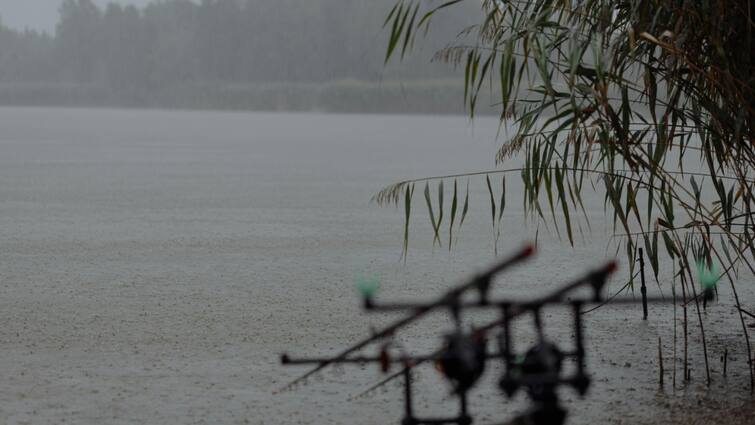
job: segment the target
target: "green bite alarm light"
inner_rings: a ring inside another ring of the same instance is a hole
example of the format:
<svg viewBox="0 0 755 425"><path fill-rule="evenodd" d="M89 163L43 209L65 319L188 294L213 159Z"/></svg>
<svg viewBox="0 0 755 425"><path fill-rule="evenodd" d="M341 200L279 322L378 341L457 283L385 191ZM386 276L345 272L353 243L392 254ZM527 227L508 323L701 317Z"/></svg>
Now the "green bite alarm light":
<svg viewBox="0 0 755 425"><path fill-rule="evenodd" d="M702 286L704 290L709 290L713 289L718 282L720 274L715 264L707 265L705 261L697 261L697 269L698 279Z"/></svg>
<svg viewBox="0 0 755 425"><path fill-rule="evenodd" d="M379 288L380 284L379 279L373 276L371 277L360 276L355 279L355 287L364 298L372 298L377 292Z"/></svg>

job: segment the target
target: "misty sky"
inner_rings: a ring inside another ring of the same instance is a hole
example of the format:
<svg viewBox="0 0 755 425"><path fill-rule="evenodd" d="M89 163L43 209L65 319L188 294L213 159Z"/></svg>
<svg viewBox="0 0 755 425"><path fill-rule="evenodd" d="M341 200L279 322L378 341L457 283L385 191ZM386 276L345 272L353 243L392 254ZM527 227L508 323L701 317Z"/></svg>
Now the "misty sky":
<svg viewBox="0 0 755 425"><path fill-rule="evenodd" d="M58 17L58 9L63 0L0 0L0 15L4 24L15 29L20 29L29 28L37 30L43 30L53 33ZM132 4L143 6L152 0L92 0L97 4L102 6L110 2L114 2L124 4Z"/></svg>

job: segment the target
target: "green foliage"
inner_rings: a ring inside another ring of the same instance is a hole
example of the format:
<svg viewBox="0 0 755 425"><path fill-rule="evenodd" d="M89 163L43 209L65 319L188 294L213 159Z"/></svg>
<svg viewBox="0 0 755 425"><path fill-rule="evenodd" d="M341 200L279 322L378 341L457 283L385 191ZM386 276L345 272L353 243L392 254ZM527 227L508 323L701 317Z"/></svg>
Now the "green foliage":
<svg viewBox="0 0 755 425"><path fill-rule="evenodd" d="M515 130L511 138L504 141L495 158L502 165L521 160L513 167L407 181L387 187L374 198L381 203L390 202L393 193L410 184L483 175L490 199L494 235L501 231L496 226L496 205L491 175L519 173L524 187L523 205L531 219L552 224L559 235L563 228L570 243L574 245L574 230L579 210L589 226L581 195L585 185L604 189L606 209L612 213L617 245L625 248L632 277L638 246L643 245L657 281L663 256L679 262L675 277L691 283L695 261L722 264L726 275L736 295L733 275L741 265L755 273L752 170L755 165L755 62L752 57L755 10L750 0L727 1L587 0L482 0L477 26L461 30L459 38L435 56L464 68L463 102L472 117L488 87L492 102L498 106L502 123ZM444 9L462 2L437 3L427 0L397 0L395 11L385 23L391 30L391 40L411 40L401 48L402 57L421 26L406 18L408 13L423 15L422 26ZM396 54L397 41L388 44L387 57ZM498 223L504 206L502 197L498 207ZM550 219L546 219L542 201L546 201Z"/></svg>

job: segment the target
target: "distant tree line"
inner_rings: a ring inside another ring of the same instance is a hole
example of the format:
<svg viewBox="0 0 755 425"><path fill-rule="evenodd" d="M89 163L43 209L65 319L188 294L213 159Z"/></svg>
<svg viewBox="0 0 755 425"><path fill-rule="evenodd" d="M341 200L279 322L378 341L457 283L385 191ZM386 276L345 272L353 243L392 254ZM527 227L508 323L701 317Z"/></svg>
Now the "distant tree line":
<svg viewBox="0 0 755 425"><path fill-rule="evenodd" d="M64 0L60 7L60 17L54 34L14 30L0 26L0 85L18 87L59 86L107 89L108 96L142 98L170 87L180 91L193 84L222 85L227 92L228 84L269 83L319 83L346 80L374 81L396 79L437 79L449 77L453 71L447 64L431 63L433 49L442 47L439 40L447 40L449 34L438 31L429 34L424 46L431 46L407 62L388 70L384 65L384 46L388 31L380 28L391 5L387 2L363 0L159 0L143 8L112 3L101 9L90 0ZM437 26L457 29L472 17L473 8L468 16L452 15L451 21Z"/></svg>

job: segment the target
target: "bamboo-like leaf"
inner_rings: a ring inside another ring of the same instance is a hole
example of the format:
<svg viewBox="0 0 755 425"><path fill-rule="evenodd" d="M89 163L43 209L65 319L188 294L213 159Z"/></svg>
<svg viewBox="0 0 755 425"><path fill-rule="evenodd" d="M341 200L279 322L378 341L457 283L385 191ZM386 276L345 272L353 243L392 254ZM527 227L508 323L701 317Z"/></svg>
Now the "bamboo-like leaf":
<svg viewBox="0 0 755 425"><path fill-rule="evenodd" d="M651 266L653 270L654 276L656 282L660 288L660 283L658 277L660 272L660 268L658 252L658 232L653 232L652 249L652 255L650 256Z"/></svg>
<svg viewBox="0 0 755 425"><path fill-rule="evenodd" d="M468 212L469 208L469 180L468 180L465 194L465 198L461 216L458 230L461 230L461 228L464 222Z"/></svg>
<svg viewBox="0 0 755 425"><path fill-rule="evenodd" d="M439 235L437 231L438 227L435 217L431 198L430 193L429 184L430 183L426 182L424 192L424 196L426 201L426 205L428 209L429 216L433 230L434 234L433 245L437 242L439 242Z"/></svg>
<svg viewBox="0 0 755 425"><path fill-rule="evenodd" d="M607 199L611 201L615 215L615 221L617 217L623 227L626 234L628 235L631 233L627 217L621 203L621 196L623 189L621 185L621 181L617 180L614 185L610 178L606 177L605 180L606 193Z"/></svg>
<svg viewBox="0 0 755 425"><path fill-rule="evenodd" d="M636 252L637 248L636 245L631 237L627 238L625 252L626 250L628 269L629 267L629 275L630 277L629 285L633 290L635 275L634 271L636 266L637 253Z"/></svg>
<svg viewBox="0 0 755 425"><path fill-rule="evenodd" d="M720 237L720 244L725 256L728 263L734 265L732 264L736 264L735 260L732 257L729 250L727 245L728 245L726 240L722 234ZM733 268L734 273L736 274L737 272L736 268Z"/></svg>
<svg viewBox="0 0 755 425"><path fill-rule="evenodd" d="M399 0L390 10L384 21L383 25L384 27L388 25L388 24L391 20L396 12L399 6L402 2L403 1Z"/></svg>
<svg viewBox="0 0 755 425"><path fill-rule="evenodd" d="M489 175L486 175L486 181L489 194L490 198L491 209L492 223L493 228L495 229L496 225L496 202L494 196L492 187Z"/></svg>
<svg viewBox="0 0 755 425"><path fill-rule="evenodd" d="M551 176L551 171L543 171L543 181L550 212L552 217L555 229L559 238L560 238L560 231L558 225L558 220L555 213L554 203L553 198L553 194Z"/></svg>
<svg viewBox="0 0 755 425"><path fill-rule="evenodd" d="M466 104L469 93L469 88L472 83L471 79L471 75L472 65L474 57L474 52L469 52L467 56L465 69L464 84L464 103Z"/></svg>
<svg viewBox="0 0 755 425"><path fill-rule="evenodd" d="M443 180L440 180L438 187L438 195L439 209L438 226L440 226L441 225L444 213L444 184Z"/></svg>
<svg viewBox="0 0 755 425"><path fill-rule="evenodd" d="M457 195L457 181L458 180L454 179L453 195L452 197L449 226L449 240L448 245L449 251L451 250L453 237L453 228L457 211L457 202L458 204Z"/></svg>
<svg viewBox="0 0 755 425"><path fill-rule="evenodd" d="M673 241L667 232L661 232L664 242L666 249L667 254L673 259L681 255Z"/></svg>
<svg viewBox="0 0 755 425"><path fill-rule="evenodd" d="M565 194L564 185L564 180L563 175L560 169L556 169L556 183L559 196L559 200L562 207L562 212L564 216L564 220L570 245L574 246L574 241L573 234L567 201Z"/></svg>
<svg viewBox="0 0 755 425"><path fill-rule="evenodd" d="M404 204L405 216L404 230L403 249L403 256L406 261L408 254L409 232L410 219L411 213L411 203L414 189L414 185L413 184L409 185L406 185L405 190Z"/></svg>
<svg viewBox="0 0 755 425"><path fill-rule="evenodd" d="M408 6L405 9L402 1L394 15L392 27L385 59L385 63L387 63L392 55L403 33L408 16L411 10Z"/></svg>
<svg viewBox="0 0 755 425"><path fill-rule="evenodd" d="M500 221L501 221L506 204L506 177L505 174L502 178L502 187L500 200L499 205L499 212L498 216L499 228L500 226Z"/></svg>
<svg viewBox="0 0 755 425"><path fill-rule="evenodd" d="M413 10L412 15L407 26L406 25L406 30L404 34L404 40L401 53L401 57L403 58L407 50L412 35L412 31L414 27L414 23L417 16L419 10L420 4L418 1Z"/></svg>

